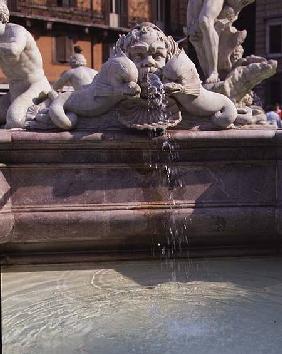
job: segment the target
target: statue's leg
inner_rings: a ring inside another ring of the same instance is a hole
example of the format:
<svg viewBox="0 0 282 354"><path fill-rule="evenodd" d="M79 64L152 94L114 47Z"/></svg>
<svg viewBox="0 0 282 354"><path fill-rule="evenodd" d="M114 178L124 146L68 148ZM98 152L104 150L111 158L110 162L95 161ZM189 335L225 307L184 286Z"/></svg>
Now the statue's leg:
<svg viewBox="0 0 282 354"><path fill-rule="evenodd" d="M26 92L21 95L18 96L11 104L7 112L6 126L5 127L6 129L17 128L24 128L24 125L26 117L27 109L33 104L32 99L33 97Z"/></svg>
<svg viewBox="0 0 282 354"><path fill-rule="evenodd" d="M26 115L28 108L34 104L33 100L38 96L40 92L44 91L49 92L47 91L51 89L47 79L44 79L32 84L29 88L15 98L8 109L6 121L6 129L17 128L25 128Z"/></svg>
<svg viewBox="0 0 282 354"><path fill-rule="evenodd" d="M219 37L214 26L216 18L217 18L223 8L224 0L204 0L203 6L199 18L199 26L201 30L203 38L203 43L206 60L208 67L208 77L206 81L208 83L213 83L219 81L218 74L218 59Z"/></svg>
<svg viewBox="0 0 282 354"><path fill-rule="evenodd" d="M6 122L6 118L7 112L11 103L10 96L9 92L4 95L0 97L0 125L5 124Z"/></svg>
<svg viewBox="0 0 282 354"><path fill-rule="evenodd" d="M197 55L200 65L205 77L207 77L208 73L208 67L206 61L206 56L205 56L201 33L199 26L199 18L204 0L189 0L187 8L187 32L189 39L196 51Z"/></svg>

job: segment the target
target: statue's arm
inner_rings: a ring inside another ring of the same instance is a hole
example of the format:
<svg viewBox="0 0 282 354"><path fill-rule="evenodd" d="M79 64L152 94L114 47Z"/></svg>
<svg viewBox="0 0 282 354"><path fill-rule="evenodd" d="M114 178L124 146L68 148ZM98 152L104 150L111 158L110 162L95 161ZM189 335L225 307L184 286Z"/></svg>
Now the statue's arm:
<svg viewBox="0 0 282 354"><path fill-rule="evenodd" d="M8 39L4 42L0 43L0 52L1 52L8 56L18 56L21 54L25 47L27 43L27 33L25 29L18 26L17 28L13 28L9 33Z"/></svg>
<svg viewBox="0 0 282 354"><path fill-rule="evenodd" d="M53 85L53 89L56 90L60 89L65 85L70 82L71 77L71 73L70 75L69 71L65 71L67 72L64 72L61 76Z"/></svg>

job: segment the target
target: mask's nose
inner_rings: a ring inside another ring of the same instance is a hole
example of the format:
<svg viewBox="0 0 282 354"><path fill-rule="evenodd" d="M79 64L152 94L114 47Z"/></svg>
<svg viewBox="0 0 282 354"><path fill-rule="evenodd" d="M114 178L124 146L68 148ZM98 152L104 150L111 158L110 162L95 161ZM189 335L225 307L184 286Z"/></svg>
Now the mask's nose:
<svg viewBox="0 0 282 354"><path fill-rule="evenodd" d="M155 61L152 56L148 56L145 60L144 58L143 65L145 67L151 67L155 65Z"/></svg>

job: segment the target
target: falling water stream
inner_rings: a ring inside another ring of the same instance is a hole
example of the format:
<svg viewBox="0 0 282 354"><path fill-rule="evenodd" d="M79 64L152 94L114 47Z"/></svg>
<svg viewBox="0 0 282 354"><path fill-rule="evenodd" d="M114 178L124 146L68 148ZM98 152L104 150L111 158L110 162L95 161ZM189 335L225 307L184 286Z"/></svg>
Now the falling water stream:
<svg viewBox="0 0 282 354"><path fill-rule="evenodd" d="M188 221L186 216L180 223L176 216L178 208L177 202L174 197L174 190L183 187L183 182L181 178L180 170L177 164L179 160L179 155L177 143L173 139L172 135L167 131L163 131L163 136L164 140L162 144L162 151L163 161L161 162L149 163L149 167L157 170L161 182L166 186L168 193L169 219L167 224L165 225L167 229L167 239L166 244L158 244L158 246L161 250L161 256L164 261L165 259L165 265L171 269L172 280L176 281L175 277L176 271L176 257L179 256L189 255L188 250L189 249L188 226L191 219ZM148 90L148 115L153 110L159 114L159 121L165 124L169 116L167 99L164 87L159 77L154 74L148 74L147 78ZM190 265L187 262L187 267Z"/></svg>

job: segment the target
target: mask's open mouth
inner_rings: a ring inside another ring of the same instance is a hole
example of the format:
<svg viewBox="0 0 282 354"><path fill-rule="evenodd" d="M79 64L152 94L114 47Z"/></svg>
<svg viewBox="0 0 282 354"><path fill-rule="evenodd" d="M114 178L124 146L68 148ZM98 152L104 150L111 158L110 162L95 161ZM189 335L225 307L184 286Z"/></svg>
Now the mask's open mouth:
<svg viewBox="0 0 282 354"><path fill-rule="evenodd" d="M149 94L148 89L148 75L150 74L154 74L161 78L161 72L162 72L160 68L152 67L147 67L145 68L140 68L139 70L139 74L138 83L141 88L141 97L144 98L148 98Z"/></svg>

